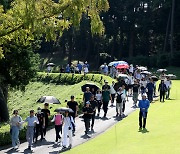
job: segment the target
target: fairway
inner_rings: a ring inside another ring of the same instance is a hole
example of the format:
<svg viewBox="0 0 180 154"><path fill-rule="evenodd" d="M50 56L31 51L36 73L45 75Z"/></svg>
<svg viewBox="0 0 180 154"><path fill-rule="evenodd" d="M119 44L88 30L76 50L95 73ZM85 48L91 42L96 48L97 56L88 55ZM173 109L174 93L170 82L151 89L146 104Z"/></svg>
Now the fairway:
<svg viewBox="0 0 180 154"><path fill-rule="evenodd" d="M180 81L173 81L173 85L171 93L171 99L173 100L168 100L164 103L156 102L151 104L148 115L147 124L147 131L138 131L138 110L132 114L122 121L118 123L106 132L103 134L92 140L74 148L66 153L69 154L84 154L82 153L91 154L120 154L118 153L125 154L180 154L180 132L179 134L180 126L180 93L179 89L180 85Z"/></svg>

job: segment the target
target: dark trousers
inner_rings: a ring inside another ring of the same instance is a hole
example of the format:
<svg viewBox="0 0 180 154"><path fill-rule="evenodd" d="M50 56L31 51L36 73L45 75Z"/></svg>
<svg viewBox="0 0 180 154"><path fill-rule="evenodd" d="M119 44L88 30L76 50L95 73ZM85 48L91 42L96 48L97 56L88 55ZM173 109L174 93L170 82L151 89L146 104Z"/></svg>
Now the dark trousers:
<svg viewBox="0 0 180 154"><path fill-rule="evenodd" d="M46 126L43 128L43 134L45 137L47 129L48 125L44 125Z"/></svg>
<svg viewBox="0 0 180 154"><path fill-rule="evenodd" d="M97 100L99 101L97 101L98 105L98 113L100 113L100 110L102 105L102 101Z"/></svg>
<svg viewBox="0 0 180 154"><path fill-rule="evenodd" d="M165 91L160 91L160 101L163 101L164 102L165 95Z"/></svg>
<svg viewBox="0 0 180 154"><path fill-rule="evenodd" d="M103 104L104 116L106 116L108 109L108 103L110 102L107 102L103 101Z"/></svg>
<svg viewBox="0 0 180 154"><path fill-rule="evenodd" d="M111 102L113 105L115 98L115 94L111 94L112 102Z"/></svg>
<svg viewBox="0 0 180 154"><path fill-rule="evenodd" d="M61 132L62 135L62 125L55 125L56 137L56 141L57 143L58 139L62 138L61 137L59 133Z"/></svg>
<svg viewBox="0 0 180 154"><path fill-rule="evenodd" d="M91 128L93 128L95 119L95 116L96 112L94 111L92 115L92 119Z"/></svg>
<svg viewBox="0 0 180 154"><path fill-rule="evenodd" d="M88 118L84 118L85 126L85 132L87 133L89 131L90 125L90 119Z"/></svg>
<svg viewBox="0 0 180 154"><path fill-rule="evenodd" d="M42 125L38 124L37 124L35 128L35 138L36 142L39 134L40 132L41 138L42 140L43 138L43 129Z"/></svg>
<svg viewBox="0 0 180 154"><path fill-rule="evenodd" d="M153 91L148 91L147 94L148 99L151 103L153 100Z"/></svg>
<svg viewBox="0 0 180 154"><path fill-rule="evenodd" d="M144 116L143 117L143 112L141 110L139 113L139 127L142 128L142 125L144 129L146 126L147 112L144 112ZM142 122L142 118L143 120L143 125Z"/></svg>
<svg viewBox="0 0 180 154"><path fill-rule="evenodd" d="M123 101L122 112L126 111L125 110L125 101Z"/></svg>

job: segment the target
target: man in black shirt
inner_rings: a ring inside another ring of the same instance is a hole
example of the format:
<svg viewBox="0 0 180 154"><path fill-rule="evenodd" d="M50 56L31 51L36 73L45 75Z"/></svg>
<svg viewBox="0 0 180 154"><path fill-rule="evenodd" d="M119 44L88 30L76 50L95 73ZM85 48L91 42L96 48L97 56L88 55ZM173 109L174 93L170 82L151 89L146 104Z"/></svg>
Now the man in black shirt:
<svg viewBox="0 0 180 154"><path fill-rule="evenodd" d="M46 135L46 131L48 126L48 116L50 116L50 110L48 109L49 105L50 104L46 103L44 105L44 109L41 110L42 113L43 111L45 118L45 126L43 130L44 136Z"/></svg>
<svg viewBox="0 0 180 154"><path fill-rule="evenodd" d="M35 142L37 142L37 139L40 131L41 137L41 141L43 138L43 129L45 126L45 117L43 112L41 112L41 108L39 107L38 106L37 113L35 114L38 119L39 123L40 124L36 124L35 131Z"/></svg>
<svg viewBox="0 0 180 154"><path fill-rule="evenodd" d="M72 118L73 116L74 122L75 120L76 115L77 117L78 107L78 103L74 100L74 96L71 96L71 100L67 102L67 107L72 109L74 112L75 113L71 113Z"/></svg>
<svg viewBox="0 0 180 154"><path fill-rule="evenodd" d="M93 112L92 106L91 108L90 106L90 102L88 101L87 100L86 105L87 106L83 107L83 113L84 115L83 116L85 124L85 133L87 136L88 131L89 133L90 122Z"/></svg>
<svg viewBox="0 0 180 154"><path fill-rule="evenodd" d="M92 119L91 130L93 130L94 122L95 121L96 109L98 105L96 100L94 99L94 95L92 95L90 100L89 103L90 101L90 106L91 106L93 110Z"/></svg>
<svg viewBox="0 0 180 154"><path fill-rule="evenodd" d="M74 96L71 96L71 101L68 101L67 103L67 107L71 108L74 112L69 114L73 117L75 123L75 118L78 114L77 115L78 107L78 103L74 100ZM74 134L75 132L75 127L73 127L73 135L76 135ZM74 125L73 124L73 126L74 126Z"/></svg>

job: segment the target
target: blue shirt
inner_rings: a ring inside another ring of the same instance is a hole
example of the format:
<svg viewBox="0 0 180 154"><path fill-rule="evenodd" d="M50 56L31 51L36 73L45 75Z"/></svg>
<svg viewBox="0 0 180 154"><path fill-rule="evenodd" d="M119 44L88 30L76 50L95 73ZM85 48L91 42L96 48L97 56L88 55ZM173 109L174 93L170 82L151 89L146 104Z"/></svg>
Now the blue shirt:
<svg viewBox="0 0 180 154"><path fill-rule="evenodd" d="M148 112L148 107L149 109L150 104L149 100L145 99L147 100L140 100L138 105L140 109L140 111L144 112Z"/></svg>
<svg viewBox="0 0 180 154"><path fill-rule="evenodd" d="M82 70L82 66L79 62L79 64L77 64L77 66L80 72Z"/></svg>
<svg viewBox="0 0 180 154"><path fill-rule="evenodd" d="M148 90L148 92L151 91L155 90L154 89L154 84L150 82L151 83L148 83L146 87Z"/></svg>

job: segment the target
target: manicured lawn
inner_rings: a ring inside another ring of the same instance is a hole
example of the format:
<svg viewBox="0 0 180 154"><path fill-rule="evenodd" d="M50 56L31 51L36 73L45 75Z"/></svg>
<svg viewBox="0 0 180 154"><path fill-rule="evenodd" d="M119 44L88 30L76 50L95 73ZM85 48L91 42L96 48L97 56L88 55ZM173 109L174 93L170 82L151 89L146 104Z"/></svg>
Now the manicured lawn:
<svg viewBox="0 0 180 154"><path fill-rule="evenodd" d="M173 85L171 93L171 100L167 100L165 103L161 103L158 101L152 104L149 110L147 122L147 131L138 131L138 110L130 115L125 119L114 126L103 134L81 145L74 148L67 152L67 154L84 154L82 153L91 154L180 154L180 135L179 131L180 129L180 81L173 81Z"/></svg>

